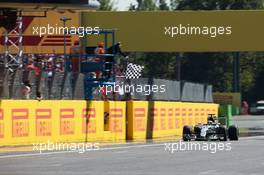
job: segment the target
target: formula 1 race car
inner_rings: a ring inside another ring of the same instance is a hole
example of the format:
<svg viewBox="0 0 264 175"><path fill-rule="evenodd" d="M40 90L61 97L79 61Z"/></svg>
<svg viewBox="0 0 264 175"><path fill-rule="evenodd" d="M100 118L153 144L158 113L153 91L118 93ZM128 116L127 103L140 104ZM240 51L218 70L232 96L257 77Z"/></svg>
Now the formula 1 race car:
<svg viewBox="0 0 264 175"><path fill-rule="evenodd" d="M183 138L182 136L183 141L198 140L214 140L227 141L228 137L229 139L230 140L238 140L239 131L237 127L233 125L232 125L227 128L226 126L222 125L217 122L217 118L213 114L209 114L207 124L200 124L193 126L195 127L185 126L183 128Z"/></svg>

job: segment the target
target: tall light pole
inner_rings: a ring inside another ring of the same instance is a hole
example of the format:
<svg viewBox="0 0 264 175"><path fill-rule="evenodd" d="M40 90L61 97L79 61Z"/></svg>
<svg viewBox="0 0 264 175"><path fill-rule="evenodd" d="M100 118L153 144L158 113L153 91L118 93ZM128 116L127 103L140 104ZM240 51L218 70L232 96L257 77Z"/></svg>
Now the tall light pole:
<svg viewBox="0 0 264 175"><path fill-rule="evenodd" d="M183 53L181 51L179 54L178 52L176 56L177 68L177 81L181 81L181 61L183 57Z"/></svg>
<svg viewBox="0 0 264 175"><path fill-rule="evenodd" d="M66 26L66 22L70 20L71 20L71 18L63 17L62 17L59 19L63 22L64 32L64 59L66 59L66 31L65 30Z"/></svg>
<svg viewBox="0 0 264 175"><path fill-rule="evenodd" d="M240 79L240 54L239 52L235 52L234 54L233 52L233 92L241 92Z"/></svg>

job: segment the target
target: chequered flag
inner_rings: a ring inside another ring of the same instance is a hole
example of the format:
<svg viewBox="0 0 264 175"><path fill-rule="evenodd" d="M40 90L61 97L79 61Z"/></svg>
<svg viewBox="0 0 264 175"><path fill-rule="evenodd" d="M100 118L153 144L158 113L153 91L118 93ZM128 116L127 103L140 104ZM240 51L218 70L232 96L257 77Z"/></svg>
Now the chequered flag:
<svg viewBox="0 0 264 175"><path fill-rule="evenodd" d="M141 73L144 68L144 66L136 65L138 64L129 63L127 66L126 73L125 75L126 79L136 79L140 78L141 74L142 75Z"/></svg>

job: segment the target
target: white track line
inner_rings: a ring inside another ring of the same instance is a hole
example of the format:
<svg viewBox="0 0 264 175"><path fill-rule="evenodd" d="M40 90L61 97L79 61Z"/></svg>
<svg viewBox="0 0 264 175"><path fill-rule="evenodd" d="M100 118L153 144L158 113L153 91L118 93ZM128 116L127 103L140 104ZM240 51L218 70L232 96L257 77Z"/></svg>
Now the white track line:
<svg viewBox="0 0 264 175"><path fill-rule="evenodd" d="M11 158L28 157L38 156L47 155L62 154L69 153L73 153L84 154L82 153L78 153L78 151L59 151L55 152L33 153L17 154L7 155L0 156L0 159ZM93 150L83 152L85 153L94 151L98 151L115 150L127 149L136 148L154 147L164 146L165 143L161 143L157 144L150 144L136 145L126 146L112 147L100 148L97 150Z"/></svg>
<svg viewBox="0 0 264 175"><path fill-rule="evenodd" d="M85 153L94 151L98 151L115 150L127 149L136 148L155 147L161 146L165 146L165 143L172 143L179 142L179 140L175 141L174 142L170 140L171 141L161 143L157 143L141 144L127 146L123 146L99 148L98 150L92 150L83 152ZM0 156L0 159L11 158L28 157L38 156L47 155L62 154L69 153L73 153L84 154L82 153L78 153L78 151L59 151L55 152L51 152L33 153L15 154L7 155ZM240 140L246 140L258 138L264 138L264 136L256 136L252 137L242 137L238 139Z"/></svg>
<svg viewBox="0 0 264 175"><path fill-rule="evenodd" d="M239 140L243 140L256 139L263 138L264 140L264 136L249 136L245 137L239 137Z"/></svg>

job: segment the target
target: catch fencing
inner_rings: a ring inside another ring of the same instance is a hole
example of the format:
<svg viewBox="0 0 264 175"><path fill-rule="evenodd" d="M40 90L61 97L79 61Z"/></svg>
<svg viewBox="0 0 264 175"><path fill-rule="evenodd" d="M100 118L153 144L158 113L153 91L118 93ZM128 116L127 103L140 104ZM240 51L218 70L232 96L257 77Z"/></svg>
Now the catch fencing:
<svg viewBox="0 0 264 175"><path fill-rule="evenodd" d="M54 72L54 74L51 78L45 71L40 76L36 78L33 71L27 72L18 69L16 72L12 73L7 76L7 71L2 71L0 87L0 99L24 99L23 92L24 85L23 84L23 80L28 79L31 84L31 91L29 99L36 99L36 92L41 92L43 99L57 100L62 99L68 100L72 99L77 100L85 100L85 74L76 73ZM107 98L111 100L126 100L130 99L135 100L151 100L172 101L195 102L213 102L213 98L212 94L213 90L212 85L201 84L182 81L177 81L161 79L145 78L141 78L133 80L127 80L124 78L119 78L118 81L119 88L123 92L109 93L107 94ZM93 98L99 100L103 98L99 86L93 89ZM126 91L126 86L132 86L134 87L133 91Z"/></svg>

